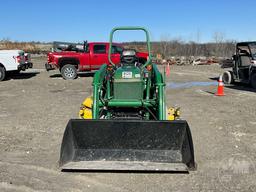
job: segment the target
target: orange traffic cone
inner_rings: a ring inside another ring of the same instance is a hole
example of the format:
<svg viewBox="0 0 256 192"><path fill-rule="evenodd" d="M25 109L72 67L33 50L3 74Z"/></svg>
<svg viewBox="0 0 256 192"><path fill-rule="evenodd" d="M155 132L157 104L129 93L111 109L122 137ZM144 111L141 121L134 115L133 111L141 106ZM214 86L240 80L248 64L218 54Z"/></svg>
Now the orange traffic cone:
<svg viewBox="0 0 256 192"><path fill-rule="evenodd" d="M224 84L222 80L222 74L219 78L218 83L217 93L215 93L215 96L224 96L225 95L224 92Z"/></svg>
<svg viewBox="0 0 256 192"><path fill-rule="evenodd" d="M166 75L168 78L170 75L170 67L169 62L167 62Z"/></svg>

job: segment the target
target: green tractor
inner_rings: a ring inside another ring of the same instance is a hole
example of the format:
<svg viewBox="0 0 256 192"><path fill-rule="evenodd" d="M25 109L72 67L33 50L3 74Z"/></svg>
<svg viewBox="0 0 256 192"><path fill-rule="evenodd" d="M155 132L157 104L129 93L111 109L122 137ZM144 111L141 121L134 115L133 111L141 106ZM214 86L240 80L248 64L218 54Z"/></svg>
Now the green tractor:
<svg viewBox="0 0 256 192"><path fill-rule="evenodd" d="M139 27L119 27L112 30L110 36L110 46L108 54L110 65L105 64L95 73L93 81L93 96L86 99L79 115L84 119L71 119L67 126L63 137L59 163L62 170L76 170L131 171L187 171L195 169L194 152L192 138L189 126L185 120L175 120L179 115L177 110L167 109L165 99L165 84L163 75L160 73L156 65L151 63L150 44L149 35L146 29ZM120 64L116 65L111 61L112 41L114 32L119 30L141 30L145 32L147 41L148 59L145 63L140 63L136 55L136 51L132 49L124 49L121 55L121 59Z"/></svg>

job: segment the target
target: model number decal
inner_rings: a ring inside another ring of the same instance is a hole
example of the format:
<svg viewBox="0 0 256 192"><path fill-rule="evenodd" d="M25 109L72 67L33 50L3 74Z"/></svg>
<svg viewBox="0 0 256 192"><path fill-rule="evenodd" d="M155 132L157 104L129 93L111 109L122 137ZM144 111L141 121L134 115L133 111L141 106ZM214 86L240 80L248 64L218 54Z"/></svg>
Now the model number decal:
<svg viewBox="0 0 256 192"><path fill-rule="evenodd" d="M128 71L124 71L123 73L122 71L122 78L132 78L132 72Z"/></svg>

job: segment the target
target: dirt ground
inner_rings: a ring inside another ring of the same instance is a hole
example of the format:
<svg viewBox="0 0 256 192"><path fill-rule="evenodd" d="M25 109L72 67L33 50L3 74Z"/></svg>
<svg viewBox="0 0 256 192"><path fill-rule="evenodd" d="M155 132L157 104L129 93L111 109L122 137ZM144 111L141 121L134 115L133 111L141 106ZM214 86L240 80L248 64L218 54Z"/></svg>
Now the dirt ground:
<svg viewBox="0 0 256 192"><path fill-rule="evenodd" d="M40 57L33 60L35 64L34 69L23 72L19 75L15 75L0 83L0 187L0 191L17 192L24 191L28 192L33 191L143 191L178 191L182 192L201 191L256 191L256 174L255 169L256 163L256 92L250 88L239 84L225 87L225 97L217 97L213 95L216 91L216 78L222 71L218 65L206 66L171 66L171 75L167 80L166 94L169 106L180 106L183 119L187 120L191 128L194 144L196 162L198 166L197 170L188 174L156 173L102 173L98 172L80 173L62 173L58 167L58 161L62 136L67 123L70 118L77 118L79 107L84 98L92 94L91 84L92 80L91 74L83 74L78 79L71 81L64 80L58 75L58 71L47 72L43 70L45 59Z"/></svg>

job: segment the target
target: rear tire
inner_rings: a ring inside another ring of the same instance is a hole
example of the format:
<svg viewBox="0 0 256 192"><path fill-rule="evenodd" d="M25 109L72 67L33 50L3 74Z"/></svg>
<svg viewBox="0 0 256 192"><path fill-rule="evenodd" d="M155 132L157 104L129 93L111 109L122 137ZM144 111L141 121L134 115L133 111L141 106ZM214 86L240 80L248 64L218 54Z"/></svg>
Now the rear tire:
<svg viewBox="0 0 256 192"><path fill-rule="evenodd" d="M251 78L251 85L255 90L256 88L256 73L254 73Z"/></svg>
<svg viewBox="0 0 256 192"><path fill-rule="evenodd" d="M222 76L223 83L226 84L232 84L234 81L233 77L233 73L229 71L225 71Z"/></svg>
<svg viewBox="0 0 256 192"><path fill-rule="evenodd" d="M68 80L72 80L76 78L77 76L77 69L74 65L68 64L64 65L61 69L61 74L64 79Z"/></svg>
<svg viewBox="0 0 256 192"><path fill-rule="evenodd" d="M5 79L6 73L5 68L0 66L0 81L3 81Z"/></svg>

